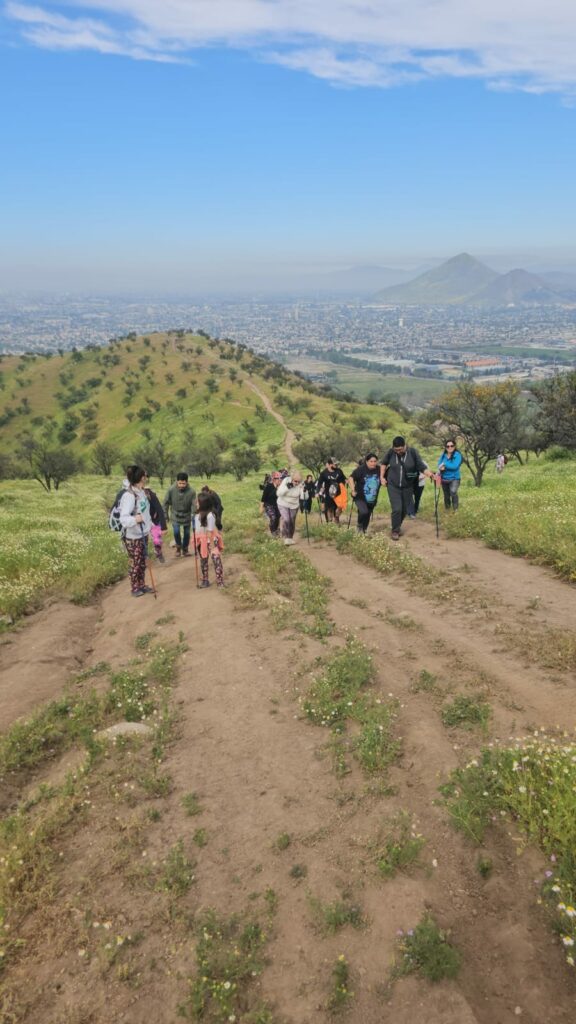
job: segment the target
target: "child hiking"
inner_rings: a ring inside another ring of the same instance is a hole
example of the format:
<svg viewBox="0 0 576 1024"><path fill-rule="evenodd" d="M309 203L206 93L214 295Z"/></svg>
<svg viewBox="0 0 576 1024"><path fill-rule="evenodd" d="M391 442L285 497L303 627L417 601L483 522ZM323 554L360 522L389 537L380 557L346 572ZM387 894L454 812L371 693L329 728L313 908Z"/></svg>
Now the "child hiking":
<svg viewBox="0 0 576 1024"><path fill-rule="evenodd" d="M211 556L215 572L217 587L224 588L224 576L221 555L223 548L222 538L216 526L216 520L212 502L209 495L201 492L198 499L198 511L194 518L194 538L201 565L201 587L206 588L210 586L209 577L209 557Z"/></svg>
<svg viewBox="0 0 576 1024"><path fill-rule="evenodd" d="M156 558L161 564L165 563L165 558L162 551L162 546L163 534L167 529L166 517L162 505L155 492L146 486L145 491L150 507L151 524L150 533Z"/></svg>
<svg viewBox="0 0 576 1024"><path fill-rule="evenodd" d="M125 491L120 501L120 520L124 533L124 543L129 559L129 574L132 597L138 597L154 591L145 585L145 577L148 536L151 528L150 505L145 489L147 478L145 470L137 465L132 465L127 468L127 478L124 482Z"/></svg>

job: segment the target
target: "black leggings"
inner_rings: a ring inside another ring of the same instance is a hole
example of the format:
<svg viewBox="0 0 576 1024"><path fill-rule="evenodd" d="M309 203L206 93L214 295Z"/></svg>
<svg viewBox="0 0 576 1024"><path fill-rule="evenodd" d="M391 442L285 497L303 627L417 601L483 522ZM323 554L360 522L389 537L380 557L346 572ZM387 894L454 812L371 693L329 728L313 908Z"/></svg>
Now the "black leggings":
<svg viewBox="0 0 576 1024"><path fill-rule="evenodd" d="M371 519L375 507L375 503L367 503L364 499L356 498L354 500L358 510L357 529L365 534Z"/></svg>

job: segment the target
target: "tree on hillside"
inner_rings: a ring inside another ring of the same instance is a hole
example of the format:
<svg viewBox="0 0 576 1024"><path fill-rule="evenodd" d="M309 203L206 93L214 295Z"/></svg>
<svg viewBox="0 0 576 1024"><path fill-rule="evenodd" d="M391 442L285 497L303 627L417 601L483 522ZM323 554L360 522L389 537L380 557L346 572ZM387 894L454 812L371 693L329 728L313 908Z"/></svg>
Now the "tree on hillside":
<svg viewBox="0 0 576 1024"><path fill-rule="evenodd" d="M534 390L539 407L539 427L547 440L548 444L555 444L570 449L576 449L576 371L563 374L559 374L552 378L537 385Z"/></svg>
<svg viewBox="0 0 576 1024"><path fill-rule="evenodd" d="M121 461L121 454L118 447L109 442L102 441L95 445L92 452L91 461L92 467L95 472L107 477L111 476L115 466Z"/></svg>
<svg viewBox="0 0 576 1024"><path fill-rule="evenodd" d="M241 481L249 472L259 470L262 462L259 454L254 448L244 447L237 447L232 450L230 462L228 468L234 475L237 481Z"/></svg>
<svg viewBox="0 0 576 1024"><path fill-rule="evenodd" d="M375 432L367 430L362 431L350 429L328 431L312 438L301 440L293 446L296 457L307 469L316 474L323 468L327 459L332 456L344 463L355 462L364 456L368 451L373 450L377 452L382 448L381 440Z"/></svg>
<svg viewBox="0 0 576 1024"><path fill-rule="evenodd" d="M146 469L149 475L157 477L162 487L167 476L172 476L178 463L178 457L175 451L168 446L169 439L159 438L152 440L134 452L133 457L134 462Z"/></svg>
<svg viewBox="0 0 576 1024"><path fill-rule="evenodd" d="M521 449L525 422L523 403L518 385L511 381L490 385L478 385L466 380L437 399L419 418L420 434L424 442L442 444L450 437L456 437L464 462L472 474L476 487L481 485L486 467L500 452L514 452Z"/></svg>
<svg viewBox="0 0 576 1024"><path fill-rule="evenodd" d="M46 491L50 491L53 487L57 491L61 483L82 470L82 462L71 451L60 448L51 448L46 444L31 437L26 437L22 441L16 456L29 470L32 478L37 480Z"/></svg>
<svg viewBox="0 0 576 1024"><path fill-rule="evenodd" d="M189 471L196 476L209 479L213 476L222 472L222 468L221 451L217 443L212 439L195 449L193 455L185 457L184 463Z"/></svg>

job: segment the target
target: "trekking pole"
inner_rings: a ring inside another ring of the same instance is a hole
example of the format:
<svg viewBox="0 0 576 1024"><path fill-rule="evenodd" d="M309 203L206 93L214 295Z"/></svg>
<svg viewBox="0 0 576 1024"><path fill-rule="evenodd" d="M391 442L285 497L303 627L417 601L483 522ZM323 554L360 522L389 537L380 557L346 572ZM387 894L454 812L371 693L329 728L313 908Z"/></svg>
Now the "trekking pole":
<svg viewBox="0 0 576 1024"><path fill-rule="evenodd" d="M147 559L148 563L148 568L154 596L155 600L157 599L157 592L154 575L152 570L152 566L150 561L151 560Z"/></svg>
<svg viewBox="0 0 576 1024"><path fill-rule="evenodd" d="M308 523L308 513L306 507L304 510L305 522L306 532L306 536L308 544L310 544L309 528Z"/></svg>
<svg viewBox="0 0 576 1024"><path fill-rule="evenodd" d="M436 539L439 540L439 494L438 473L434 477L434 486L435 490L434 503L435 516L436 532Z"/></svg>
<svg viewBox="0 0 576 1024"><path fill-rule="evenodd" d="M351 499L350 512L347 525L347 530L351 529L350 528L354 505L353 499Z"/></svg>
<svg viewBox="0 0 576 1024"><path fill-rule="evenodd" d="M198 590L200 587L199 577L198 560L198 551L197 547L194 520L193 516L192 522L192 526L194 549L194 562L195 568L196 586Z"/></svg>

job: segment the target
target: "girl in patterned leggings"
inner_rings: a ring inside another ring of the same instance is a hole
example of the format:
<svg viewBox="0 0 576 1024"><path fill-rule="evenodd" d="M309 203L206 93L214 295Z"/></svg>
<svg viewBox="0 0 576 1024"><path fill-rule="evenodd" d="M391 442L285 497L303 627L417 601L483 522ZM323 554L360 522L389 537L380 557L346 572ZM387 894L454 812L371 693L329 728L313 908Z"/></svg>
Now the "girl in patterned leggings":
<svg viewBox="0 0 576 1024"><path fill-rule="evenodd" d="M198 497L198 512L194 518L194 526L195 542L200 558L202 580L201 587L205 588L209 586L209 556L211 555L218 587L224 587L224 578L222 561L220 553L223 549L222 536L216 528L215 514L210 496L201 492Z"/></svg>

